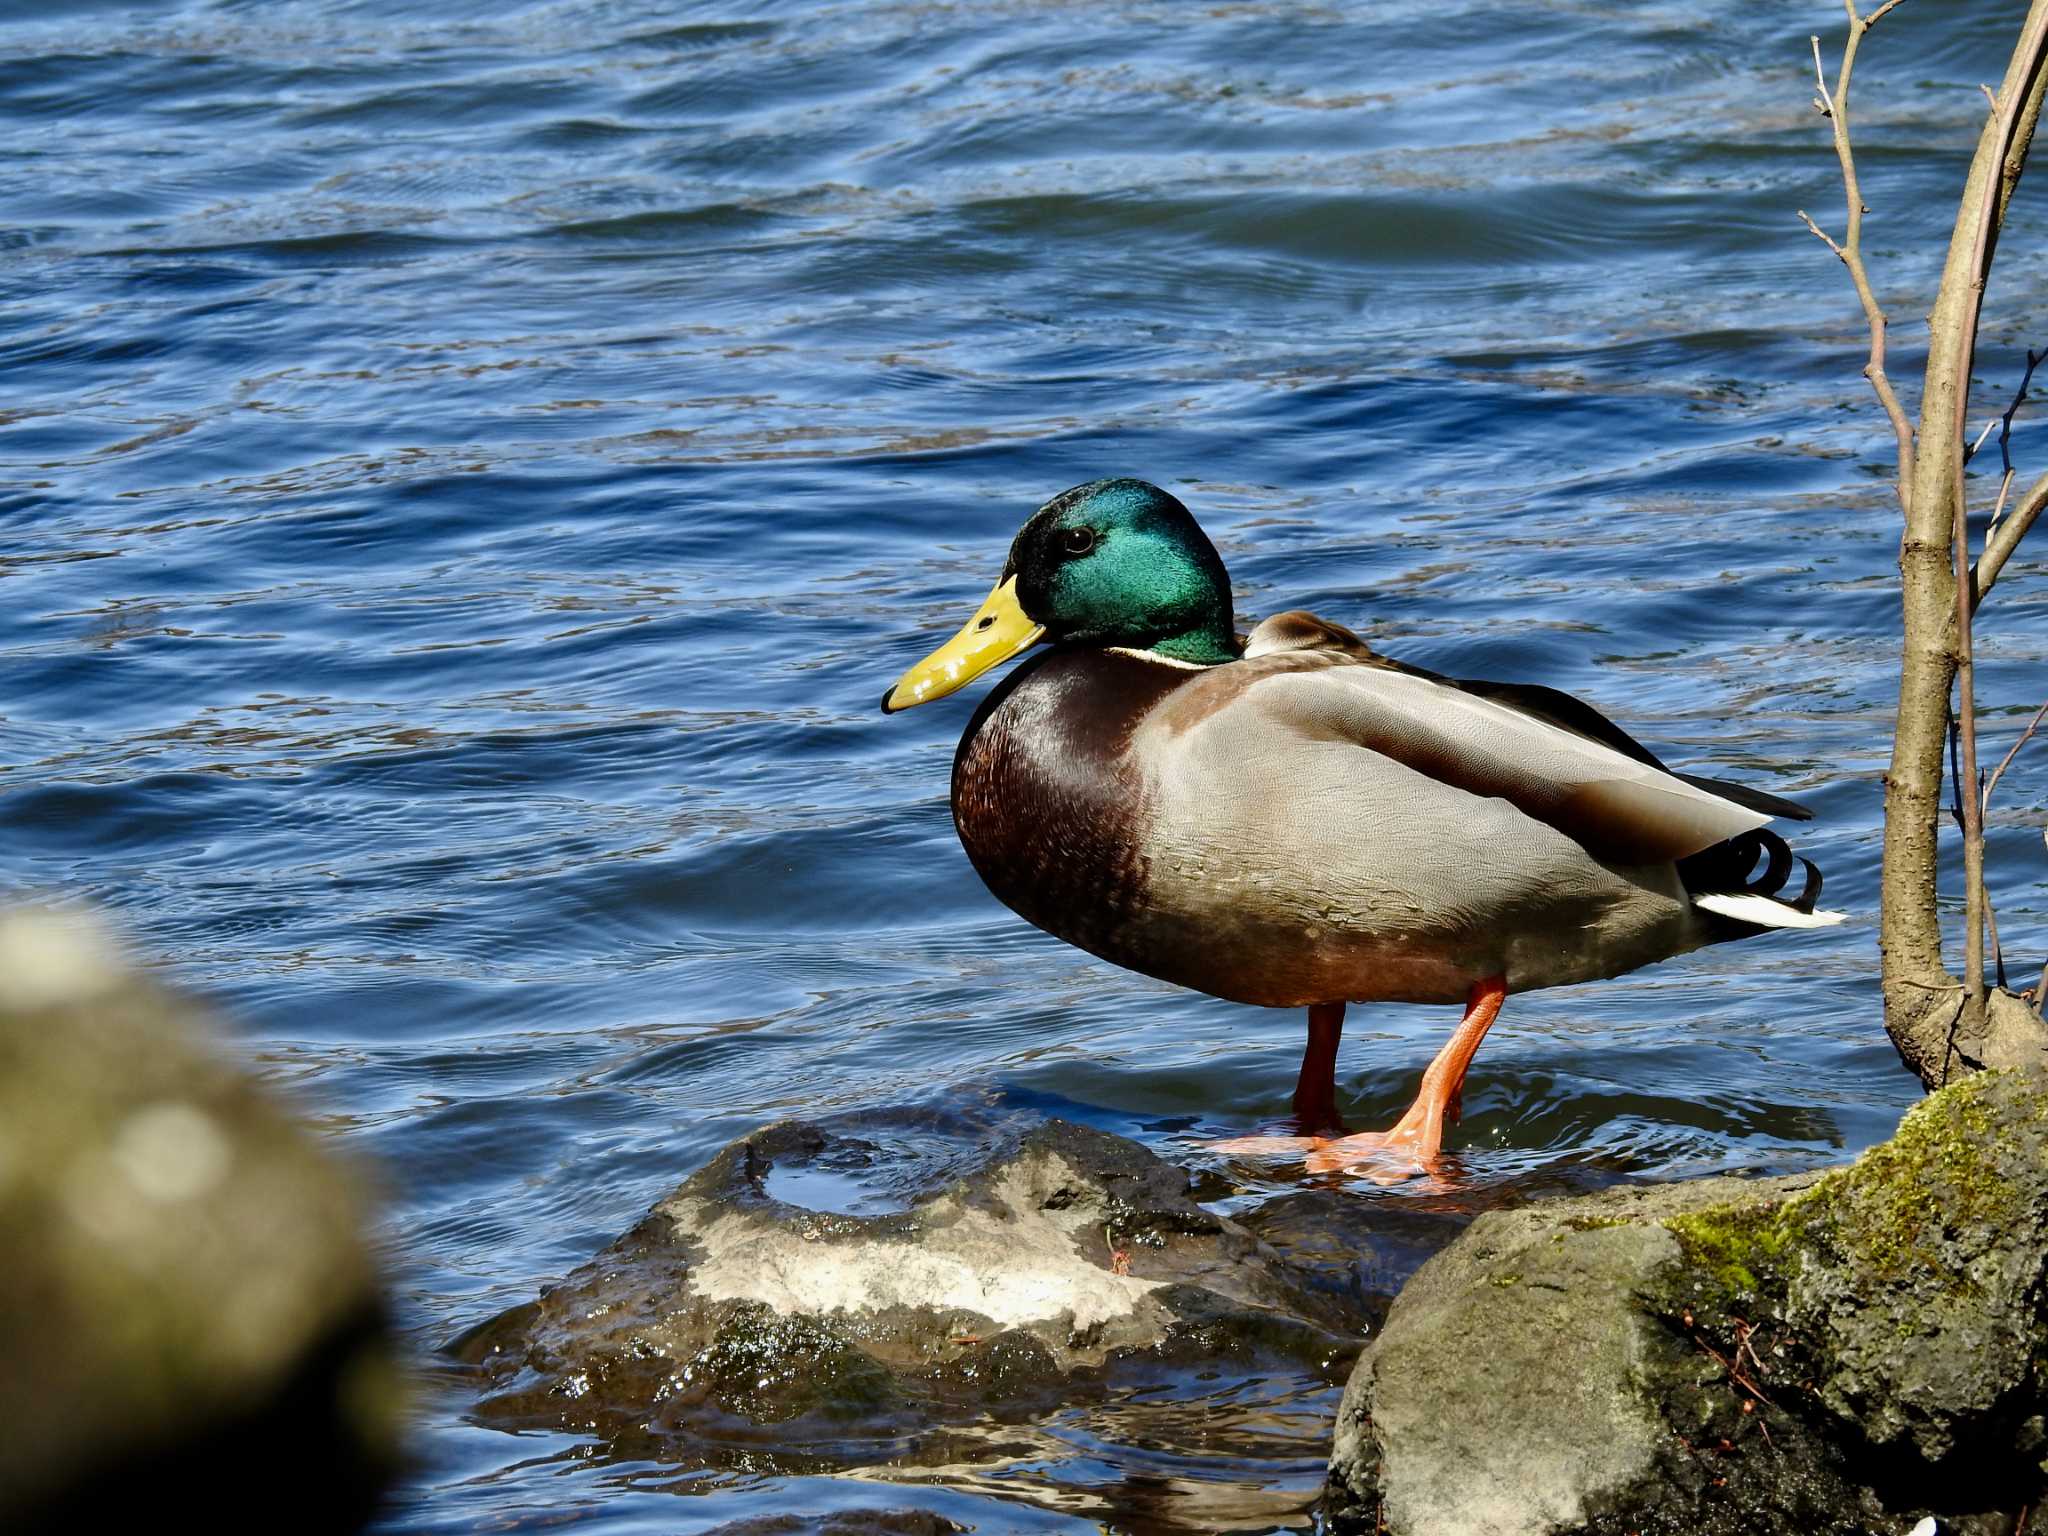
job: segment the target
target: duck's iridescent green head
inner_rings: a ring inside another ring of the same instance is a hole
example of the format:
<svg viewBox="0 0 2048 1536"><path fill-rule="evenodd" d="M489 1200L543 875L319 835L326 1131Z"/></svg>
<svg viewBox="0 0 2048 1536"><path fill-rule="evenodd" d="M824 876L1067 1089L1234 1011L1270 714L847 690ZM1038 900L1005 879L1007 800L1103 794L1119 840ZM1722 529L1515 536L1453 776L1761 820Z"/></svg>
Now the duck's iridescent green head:
<svg viewBox="0 0 2048 1536"><path fill-rule="evenodd" d="M1029 519L1014 540L1004 572L980 610L953 639L904 675L884 699L884 710L898 710L949 694L982 672L1042 639L1083 645L1129 647L1196 664L1220 664L1237 658L1228 576L1215 548L1180 501L1140 479L1115 478L1079 485L1051 499Z"/></svg>
<svg viewBox="0 0 2048 1536"><path fill-rule="evenodd" d="M1227 571L1210 541L1176 497L1135 478L1093 481L1062 493L1036 512L1016 537L1004 575L1016 577L1018 601L1026 614L1045 626L1048 640L1145 649L1195 663L1219 663L1237 658Z"/></svg>

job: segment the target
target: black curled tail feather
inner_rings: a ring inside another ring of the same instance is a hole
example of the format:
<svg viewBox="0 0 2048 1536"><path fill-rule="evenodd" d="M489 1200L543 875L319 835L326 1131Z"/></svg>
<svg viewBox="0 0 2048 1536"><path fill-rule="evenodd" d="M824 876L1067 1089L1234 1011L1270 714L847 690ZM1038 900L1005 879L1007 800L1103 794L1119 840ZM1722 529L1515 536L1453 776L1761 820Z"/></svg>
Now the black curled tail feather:
<svg viewBox="0 0 2048 1536"><path fill-rule="evenodd" d="M1811 860L1795 855L1782 837L1768 829L1760 828L1741 834L1679 861L1676 868L1687 891L1696 894L1723 893L1766 897L1807 915L1814 912L1823 886L1823 876ZM1795 862L1803 868L1803 884L1795 896L1781 895Z"/></svg>

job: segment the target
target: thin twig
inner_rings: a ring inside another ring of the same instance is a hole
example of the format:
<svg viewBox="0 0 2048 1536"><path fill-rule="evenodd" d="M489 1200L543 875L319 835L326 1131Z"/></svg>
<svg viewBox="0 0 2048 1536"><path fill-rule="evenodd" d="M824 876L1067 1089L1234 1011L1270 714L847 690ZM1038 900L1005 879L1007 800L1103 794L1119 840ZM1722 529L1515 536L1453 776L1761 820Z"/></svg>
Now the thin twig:
<svg viewBox="0 0 2048 1536"><path fill-rule="evenodd" d="M2002 427L2000 441L2002 462L2007 475L2012 475L2014 467L2011 459L2010 448L2012 424L2017 411L2027 399L2032 377L2041 362L2048 359L2048 347L2037 353L2029 348L2026 354L2026 367L2013 399L2001 418Z"/></svg>
<svg viewBox="0 0 2048 1536"><path fill-rule="evenodd" d="M1802 211L1799 216L1847 266L1870 331L1871 345L1864 371L1893 428L1897 445L1898 495L1903 509L1909 504L1914 458L1913 428L1890 381L1886 366L1887 319L1876 298L1861 253L1862 220L1867 208L1861 196L1847 118L1850 84L1858 47L1864 35L1903 0L1887 0L1867 17L1859 16L1855 0L1843 0L1851 24L1833 91L1827 86L1817 35L1811 38L1818 89L1817 107L1831 121L1834 144L1844 183L1847 217L1845 238L1839 244Z"/></svg>
<svg viewBox="0 0 2048 1536"><path fill-rule="evenodd" d="M2001 943L1995 915L1995 905L1990 901L1987 887L1983 904L1984 915L1989 934L1989 943L1995 986L2001 991L2008 990L2008 978L2003 959Z"/></svg>
<svg viewBox="0 0 2048 1536"><path fill-rule="evenodd" d="M2044 702L2024 731L2017 739L1991 774L1984 790L1982 799L1984 808L1988 810L1989 798L2006 769L2020 750L2035 733L2048 713L2048 702Z"/></svg>
<svg viewBox="0 0 2048 1536"><path fill-rule="evenodd" d="M2000 572L2048 503L2048 473L2044 473L2029 488L2015 505L2011 515L1989 531L1974 572L1971 608L1979 606L1996 581Z"/></svg>
<svg viewBox="0 0 2048 1536"><path fill-rule="evenodd" d="M2029 392L2032 377L2040 363L2048 357L2048 347L2038 353L2028 348L2027 364L2013 400L1999 419L2002 475L1996 500L1987 527L1985 549L1971 575L1971 608L1974 613L2005 562L2037 518L2048 495L2048 476L2044 476L2028 491L2011 523L2000 524L2009 498L2015 475L2010 446L2013 420Z"/></svg>
<svg viewBox="0 0 2048 1536"><path fill-rule="evenodd" d="M1987 527L1987 541L1990 532L1994 529L2003 513L2009 497L2013 479L2013 470L2008 466L2002 473L1999 489ZM1976 602L1973 598L1973 609Z"/></svg>
<svg viewBox="0 0 2048 1536"><path fill-rule="evenodd" d="M1965 885L1965 1007L1981 1011L1984 1005L1984 910L1987 903L1983 875L1982 805L1977 790L1976 724L1974 714L1974 665L1966 510L1962 475L1957 475L1953 512L1953 550L1957 639L1956 710L1961 758L1954 779L1962 817Z"/></svg>
<svg viewBox="0 0 2048 1536"><path fill-rule="evenodd" d="M1798 210L1798 216L1812 233L1825 243L1836 256L1845 262L1849 259L1843 247L1830 236L1803 210Z"/></svg>
<svg viewBox="0 0 2048 1536"><path fill-rule="evenodd" d="M1962 759L1959 749L1963 736L1962 721L1953 715L1949 723L1950 781L1953 787L1951 814L1965 841L1967 871L1972 822L1964 802ZM1989 929L1991 951L1999 987L2004 988L2005 977L1994 912L1986 887L1981 880L1981 851L1979 884L1967 894L1976 898L1974 903L1966 898L1966 922L1973 907L1982 917L1972 926ZM1979 849L1982 845L1981 829L1988 788L1979 772L1976 778L1976 825ZM1966 984L1963 990L1965 999L1974 995Z"/></svg>
<svg viewBox="0 0 2048 1536"><path fill-rule="evenodd" d="M1767 1407L1775 1409L1776 1405L1770 1399L1742 1368L1738 1348L1736 1359L1732 1361L1717 1350L1696 1332L1693 1342L1726 1370L1730 1379Z"/></svg>
<svg viewBox="0 0 2048 1536"><path fill-rule="evenodd" d="M2048 357L2048 347L2037 353L2028 348L2026 368L2012 401L2000 417L1987 423L1983 432L1965 455L1965 463L1980 450L1993 425L1999 426L2002 472L1998 492L1987 527L1987 550L1995 535L2009 499L2015 475L2011 454L2012 425L2017 412L2027 399L2033 375L2040 363ZM1972 609L1981 603L1982 593L1973 587Z"/></svg>
<svg viewBox="0 0 2048 1536"><path fill-rule="evenodd" d="M1966 826L1962 805L1961 774L1959 748L1959 722L1951 712L1946 731L1949 760L1949 781L1953 792L1950 808L1950 814L1959 832L1964 830Z"/></svg>
<svg viewBox="0 0 2048 1536"><path fill-rule="evenodd" d="M1988 813L1989 799L1999 780L2022 747L2035 733L2048 713L2048 701L2044 703L1989 776L1980 793L1980 818ZM1989 925L1994 967L1999 988L2006 989L2008 982L1994 913L1987 898L1985 909Z"/></svg>
<svg viewBox="0 0 2048 1536"><path fill-rule="evenodd" d="M1810 35L1810 42L1816 75L1818 98L1816 105L1823 115L1832 116L1835 110L1835 103L1828 89L1820 49L1820 40L1818 35Z"/></svg>

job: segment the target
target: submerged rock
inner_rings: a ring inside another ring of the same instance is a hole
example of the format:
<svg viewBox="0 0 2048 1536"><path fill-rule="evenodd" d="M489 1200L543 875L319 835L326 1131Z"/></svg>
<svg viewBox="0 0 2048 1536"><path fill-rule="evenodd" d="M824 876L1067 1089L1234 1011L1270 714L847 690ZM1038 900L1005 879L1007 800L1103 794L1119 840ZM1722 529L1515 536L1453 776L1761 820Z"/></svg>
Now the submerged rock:
<svg viewBox="0 0 2048 1536"><path fill-rule="evenodd" d="M896 1456L931 1427L976 1417L1011 1423L1179 1362L1198 1370L1229 1360L1274 1359L1337 1383L1367 1325L1359 1288L1314 1266L1294 1266L1244 1228L1198 1205L1187 1175L1128 1140L1057 1120L1027 1129L900 1114L886 1132L875 1115L842 1124L781 1123L732 1144L601 1256L537 1299L466 1334L449 1351L479 1372L483 1421L510 1428L543 1425L592 1432L620 1448L701 1456L747 1448L847 1465ZM889 1203L861 1195L834 1212L800 1204L888 1158L890 1139L950 1144L928 1181Z"/></svg>
<svg viewBox="0 0 2048 1536"><path fill-rule="evenodd" d="M209 1051L198 1013L132 972L95 929L41 913L0 917L0 1346L0 1528L12 1532L123 1527L184 1515L227 1530L286 1522L316 1532L354 1529L394 1467L403 1401L399 1373L364 1227L366 1205L356 1179L245 1075Z"/></svg>
<svg viewBox="0 0 2048 1536"><path fill-rule="evenodd" d="M1916 1106L1895 1137L1844 1169L1771 1181L1719 1179L1594 1196L1485 1216L1415 1275L1358 1365L1340 1411L1325 1507L1335 1530L1525 1536L1570 1532L1799 1533L1904 1533L1932 1513L1946 1532L2005 1532L2048 1482L2048 1073L1978 1074Z"/></svg>

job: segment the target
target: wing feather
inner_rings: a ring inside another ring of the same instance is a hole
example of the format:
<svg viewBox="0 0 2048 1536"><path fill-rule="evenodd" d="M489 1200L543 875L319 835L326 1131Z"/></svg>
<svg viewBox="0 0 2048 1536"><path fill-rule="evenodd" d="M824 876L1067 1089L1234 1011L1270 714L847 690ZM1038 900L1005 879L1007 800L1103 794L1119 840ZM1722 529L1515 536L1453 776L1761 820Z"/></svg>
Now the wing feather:
<svg viewBox="0 0 2048 1536"><path fill-rule="evenodd" d="M1606 862L1640 864L1674 861L1766 824L1771 814L1720 795L1558 722L1426 675L1368 665L1331 664L1303 666L1276 654L1271 673L1250 682L1243 697L1264 715L1309 738L1347 740L1475 796L1502 799L1575 840Z"/></svg>

